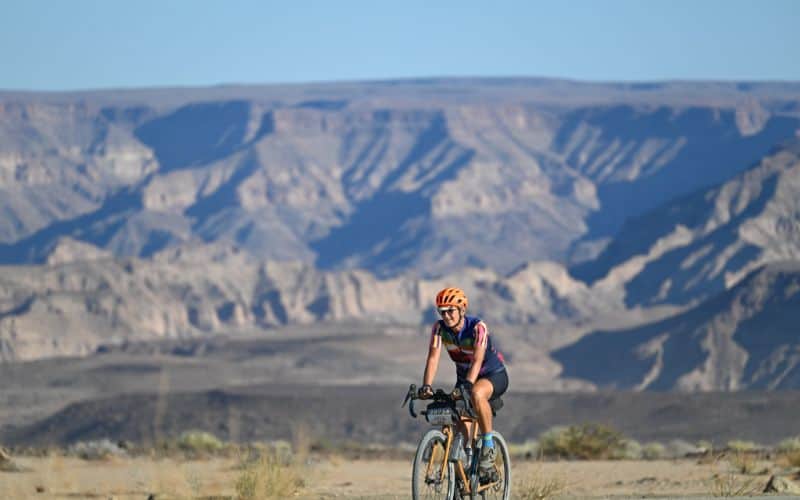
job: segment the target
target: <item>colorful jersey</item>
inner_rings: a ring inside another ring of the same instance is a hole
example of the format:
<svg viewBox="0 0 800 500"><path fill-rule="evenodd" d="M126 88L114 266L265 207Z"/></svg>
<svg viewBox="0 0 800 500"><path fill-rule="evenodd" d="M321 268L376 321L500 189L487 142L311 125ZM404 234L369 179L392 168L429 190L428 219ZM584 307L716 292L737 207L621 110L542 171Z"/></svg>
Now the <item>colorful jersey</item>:
<svg viewBox="0 0 800 500"><path fill-rule="evenodd" d="M443 344L452 360L456 365L457 375L460 380L465 378L474 359L475 346L485 346L486 348L482 365L479 372L479 377L504 369L504 359L501 353L495 349L485 323L478 318L466 316L463 329L457 334L453 332L440 320L433 324L431 335L431 348L437 348Z"/></svg>

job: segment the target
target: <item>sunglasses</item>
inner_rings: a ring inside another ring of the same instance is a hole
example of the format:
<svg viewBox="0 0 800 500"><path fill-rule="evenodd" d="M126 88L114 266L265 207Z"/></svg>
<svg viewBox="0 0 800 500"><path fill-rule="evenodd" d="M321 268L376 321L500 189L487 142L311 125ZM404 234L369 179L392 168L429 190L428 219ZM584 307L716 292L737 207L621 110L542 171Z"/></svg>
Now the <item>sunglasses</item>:
<svg viewBox="0 0 800 500"><path fill-rule="evenodd" d="M457 307L451 307L453 306L449 307L445 307L437 308L438 312L441 316L444 316L449 313L452 313L459 310L458 309Z"/></svg>

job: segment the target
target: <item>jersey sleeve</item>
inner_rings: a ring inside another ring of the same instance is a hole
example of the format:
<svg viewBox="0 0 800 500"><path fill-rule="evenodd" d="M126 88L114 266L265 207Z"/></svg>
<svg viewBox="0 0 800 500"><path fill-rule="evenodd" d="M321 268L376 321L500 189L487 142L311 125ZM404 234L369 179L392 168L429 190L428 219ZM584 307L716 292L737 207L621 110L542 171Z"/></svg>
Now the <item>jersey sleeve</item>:
<svg viewBox="0 0 800 500"><path fill-rule="evenodd" d="M488 337L489 333L485 323L483 321L479 321L475 326L475 347L486 348L488 341Z"/></svg>
<svg viewBox="0 0 800 500"><path fill-rule="evenodd" d="M438 321L433 324L431 331L430 342L429 347L432 349L438 349L441 345L441 341L440 324Z"/></svg>

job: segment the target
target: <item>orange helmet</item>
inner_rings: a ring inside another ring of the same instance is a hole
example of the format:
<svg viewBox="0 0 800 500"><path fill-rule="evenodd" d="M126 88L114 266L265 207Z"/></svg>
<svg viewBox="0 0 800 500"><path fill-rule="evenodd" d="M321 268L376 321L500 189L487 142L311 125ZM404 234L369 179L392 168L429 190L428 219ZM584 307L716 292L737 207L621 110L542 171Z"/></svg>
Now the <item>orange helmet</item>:
<svg viewBox="0 0 800 500"><path fill-rule="evenodd" d="M448 287L440 291L436 296L436 308L452 306L463 307L465 311L468 306L468 299L462 290L458 288L452 288Z"/></svg>

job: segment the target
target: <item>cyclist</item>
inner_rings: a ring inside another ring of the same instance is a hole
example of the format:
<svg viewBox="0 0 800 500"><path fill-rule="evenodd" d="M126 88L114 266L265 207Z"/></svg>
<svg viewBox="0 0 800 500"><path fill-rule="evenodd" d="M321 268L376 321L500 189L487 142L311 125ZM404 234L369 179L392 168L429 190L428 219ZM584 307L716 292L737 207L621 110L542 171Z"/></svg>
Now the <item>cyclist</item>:
<svg viewBox="0 0 800 500"><path fill-rule="evenodd" d="M480 466L482 470L490 470L495 460L495 452L492 434L492 411L489 401L500 397L508 389L508 376L502 354L495 349L485 323L479 318L466 315L468 300L462 289L449 287L442 290L436 295L435 304L441 319L436 321L432 327L428 353L423 380L423 384L419 391L420 398L430 398L433 394L432 385L438 366L442 343L456 366L457 378L456 387L471 395L472 401L483 436L483 445L481 449ZM467 434L471 436L471 429L462 428Z"/></svg>

